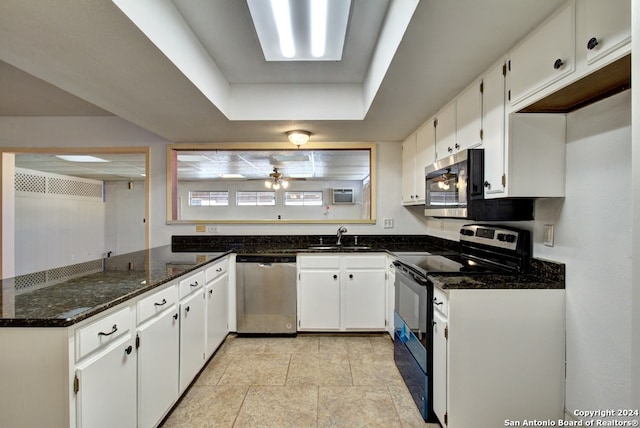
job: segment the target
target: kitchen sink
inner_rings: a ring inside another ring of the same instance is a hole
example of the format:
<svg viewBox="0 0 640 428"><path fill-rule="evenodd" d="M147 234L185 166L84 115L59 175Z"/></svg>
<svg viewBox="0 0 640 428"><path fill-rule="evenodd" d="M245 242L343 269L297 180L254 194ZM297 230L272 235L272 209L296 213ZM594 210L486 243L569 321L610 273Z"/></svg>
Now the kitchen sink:
<svg viewBox="0 0 640 428"><path fill-rule="evenodd" d="M339 250L350 251L369 250L373 248L370 246L359 246L325 245L318 245L316 246L309 246L306 248L310 250L327 251L332 251Z"/></svg>

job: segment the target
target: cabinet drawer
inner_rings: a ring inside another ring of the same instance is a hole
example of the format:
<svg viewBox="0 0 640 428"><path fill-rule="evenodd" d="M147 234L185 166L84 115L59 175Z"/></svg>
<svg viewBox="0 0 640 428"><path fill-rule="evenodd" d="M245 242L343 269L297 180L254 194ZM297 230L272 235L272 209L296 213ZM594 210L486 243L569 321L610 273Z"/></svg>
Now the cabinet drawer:
<svg viewBox="0 0 640 428"><path fill-rule="evenodd" d="M340 267L340 256L317 255L312 256L299 256L296 261L301 269L310 268L337 269Z"/></svg>
<svg viewBox="0 0 640 428"><path fill-rule="evenodd" d="M386 269L386 255L382 254L380 255L355 255L345 256L345 266L347 269L358 268Z"/></svg>
<svg viewBox="0 0 640 428"><path fill-rule="evenodd" d="M88 354L101 347L113 342L131 329L131 315L130 308L127 307L112 314L104 317L84 327L78 328L75 333L76 343L76 358L80 359Z"/></svg>
<svg viewBox="0 0 640 428"><path fill-rule="evenodd" d="M205 282L205 275L204 271L198 271L180 280L179 285L179 298L181 299L203 286Z"/></svg>
<svg viewBox="0 0 640 428"><path fill-rule="evenodd" d="M228 272L228 258L226 258L217 262L216 262L205 270L206 283L210 282L214 279Z"/></svg>
<svg viewBox="0 0 640 428"><path fill-rule="evenodd" d="M442 290L437 287L434 287L434 296L433 301L434 309L440 312L446 317L448 317L448 299L446 294Z"/></svg>
<svg viewBox="0 0 640 428"><path fill-rule="evenodd" d="M162 312L166 309L172 306L177 302L178 296L177 288L174 284L151 295L141 300L137 304L137 310L138 324L140 324L153 316Z"/></svg>

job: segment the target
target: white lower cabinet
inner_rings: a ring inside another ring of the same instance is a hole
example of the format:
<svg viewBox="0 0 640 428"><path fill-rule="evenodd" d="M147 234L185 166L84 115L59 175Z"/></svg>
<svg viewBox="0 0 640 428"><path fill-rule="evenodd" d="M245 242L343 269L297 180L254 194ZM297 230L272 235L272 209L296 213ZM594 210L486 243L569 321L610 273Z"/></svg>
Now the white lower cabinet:
<svg viewBox="0 0 640 428"><path fill-rule="evenodd" d="M211 354L227 335L229 286L226 269L230 259L226 257L217 261L216 269L224 268L224 272L215 270L205 278L206 267L190 273L69 327L21 327L0 329L0 344L13 352L0 352L0 367L12 367L2 372L3 382L20 387L0 390L0 426L15 427L137 428L156 427L167 414L206 362L206 354ZM24 411L26 401L38 406L38 411ZM205 306L205 290L211 290L210 306Z"/></svg>
<svg viewBox="0 0 640 428"><path fill-rule="evenodd" d="M385 305L386 299L385 269L363 269L359 270L353 269L347 269L345 272L345 277L343 285L344 308L344 315L343 328L347 330L372 329L386 330L386 309Z"/></svg>
<svg viewBox="0 0 640 428"><path fill-rule="evenodd" d="M180 390L180 394L184 391L195 377L202 367L205 361L205 307L204 292L203 287L199 289L180 301Z"/></svg>
<svg viewBox="0 0 640 428"><path fill-rule="evenodd" d="M564 363L565 357L564 330L564 290L544 289L516 289L448 290L448 294L436 287L434 303L444 302L434 307L433 344L433 408L442 425L448 428L491 428L504 425L506 420L516 421L529 420L562 420L564 404Z"/></svg>
<svg viewBox="0 0 640 428"><path fill-rule="evenodd" d="M329 255L300 254L298 260L298 331L385 331L387 324L387 307L386 254L355 255L347 254Z"/></svg>
<svg viewBox="0 0 640 428"><path fill-rule="evenodd" d="M226 337L229 331L228 326L228 302L229 296L228 275L224 273L205 286L206 316L206 359L211 356Z"/></svg>
<svg viewBox="0 0 640 428"><path fill-rule="evenodd" d="M299 271L298 297L298 330L339 330L341 325L340 321L340 273L339 269L316 270L308 270L307 269Z"/></svg>
<svg viewBox="0 0 640 428"><path fill-rule="evenodd" d="M174 303L162 313L139 327L136 342L138 350L138 427L143 428L156 426L166 414L176 400L179 394L179 317L177 305Z"/></svg>
<svg viewBox="0 0 640 428"><path fill-rule="evenodd" d="M447 326L448 322L446 314L443 310L445 305L448 307L448 303L442 294L436 290L434 297L433 344L433 354L432 358L433 364L433 410L442 425L446 427L447 421L447 364L448 348L447 344L448 328Z"/></svg>
<svg viewBox="0 0 640 428"><path fill-rule="evenodd" d="M91 428L136 427L136 356L133 337L129 332L94 356L77 366L74 387L76 391L76 407L77 427Z"/></svg>

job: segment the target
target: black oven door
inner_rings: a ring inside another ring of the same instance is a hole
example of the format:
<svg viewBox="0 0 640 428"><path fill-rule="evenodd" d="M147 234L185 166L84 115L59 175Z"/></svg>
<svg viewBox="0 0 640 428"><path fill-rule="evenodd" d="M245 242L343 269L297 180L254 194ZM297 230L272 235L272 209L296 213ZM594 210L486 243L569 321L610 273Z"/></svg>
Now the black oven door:
<svg viewBox="0 0 640 428"><path fill-rule="evenodd" d="M416 275L407 267L396 261L395 292L395 312L402 320L404 325L420 343L424 349L430 349L431 328L428 324L429 322L431 309L430 298L432 294L432 287L430 283L424 279ZM408 331L403 334L408 337Z"/></svg>

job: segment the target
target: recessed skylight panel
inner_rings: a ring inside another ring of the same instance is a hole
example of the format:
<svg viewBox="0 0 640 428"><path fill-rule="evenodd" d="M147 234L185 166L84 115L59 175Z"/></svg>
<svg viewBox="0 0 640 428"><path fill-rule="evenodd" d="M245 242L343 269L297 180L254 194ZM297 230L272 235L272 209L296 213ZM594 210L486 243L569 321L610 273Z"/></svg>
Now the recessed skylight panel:
<svg viewBox="0 0 640 428"><path fill-rule="evenodd" d="M351 5L351 0L246 0L266 61L341 61Z"/></svg>

